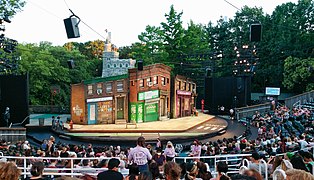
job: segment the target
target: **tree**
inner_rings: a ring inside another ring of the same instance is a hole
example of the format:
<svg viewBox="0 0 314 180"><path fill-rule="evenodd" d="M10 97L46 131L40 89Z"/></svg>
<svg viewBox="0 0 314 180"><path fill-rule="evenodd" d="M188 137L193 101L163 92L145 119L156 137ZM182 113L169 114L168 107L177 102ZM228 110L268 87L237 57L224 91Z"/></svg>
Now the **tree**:
<svg viewBox="0 0 314 180"><path fill-rule="evenodd" d="M170 63L175 64L179 65L181 63L179 62L178 61L178 57L183 54L182 50L184 45L183 43L184 31L182 24L181 15L182 17L183 12L177 13L174 9L173 5L171 5L169 14L165 14L165 15L167 22L161 22L161 31L163 32L162 36L162 40L164 44L165 48L165 50L169 56L168 57L167 62L172 62ZM174 71L178 71L175 68Z"/></svg>
<svg viewBox="0 0 314 180"><path fill-rule="evenodd" d="M290 56L291 57L289 57L285 59L284 68L284 78L283 85L290 90L293 90L294 92L301 93L308 91L314 90L314 80L313 82L314 76L314 70L313 72L314 64L314 58L310 58L304 59L294 58Z"/></svg>
<svg viewBox="0 0 314 180"><path fill-rule="evenodd" d="M0 7L0 18L5 17L10 18L14 16L17 12L21 11L23 7L24 7L26 2L22 0L1 0Z"/></svg>
<svg viewBox="0 0 314 180"><path fill-rule="evenodd" d="M142 58L147 64L160 63L165 60L168 54L165 51L165 47L163 43L163 33L159 27L153 26L149 26L149 25L145 27L145 32L142 32L138 37L138 38L141 42L142 46L141 45L142 54Z"/></svg>

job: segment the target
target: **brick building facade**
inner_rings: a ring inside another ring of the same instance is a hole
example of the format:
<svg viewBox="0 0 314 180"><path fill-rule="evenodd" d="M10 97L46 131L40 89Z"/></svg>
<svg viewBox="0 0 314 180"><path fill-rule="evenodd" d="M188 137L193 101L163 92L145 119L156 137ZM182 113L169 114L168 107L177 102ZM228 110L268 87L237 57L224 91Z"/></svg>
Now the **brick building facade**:
<svg viewBox="0 0 314 180"><path fill-rule="evenodd" d="M131 122L137 121L138 123L143 122L147 122L160 120L164 118L167 118L170 111L170 85L171 71L171 67L167 66L163 64L152 64L154 65L144 66L143 70L139 70L136 68L129 69L129 118Z"/></svg>
<svg viewBox="0 0 314 180"><path fill-rule="evenodd" d="M189 116L192 114L193 109L195 106L196 96L197 98L196 89L196 85L191 79L184 76L178 75L177 75L171 79L171 117L174 118L178 118L182 117Z"/></svg>
<svg viewBox="0 0 314 180"><path fill-rule="evenodd" d="M79 124L114 124L119 121L126 122L128 118L128 76L126 73L125 75L115 76L103 78L97 78L83 81L81 84L72 85L72 91L71 108L73 109L71 114L73 122ZM79 107L83 107L85 113L84 113L79 117L75 114L74 110L77 106ZM82 85L84 89L82 94Z"/></svg>

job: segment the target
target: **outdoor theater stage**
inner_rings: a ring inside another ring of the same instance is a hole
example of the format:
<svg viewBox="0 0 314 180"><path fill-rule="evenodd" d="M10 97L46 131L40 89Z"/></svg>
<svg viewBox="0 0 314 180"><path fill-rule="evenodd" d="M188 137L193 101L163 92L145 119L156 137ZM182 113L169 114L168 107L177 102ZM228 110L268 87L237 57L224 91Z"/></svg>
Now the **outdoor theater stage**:
<svg viewBox="0 0 314 180"><path fill-rule="evenodd" d="M151 122L132 124L117 124L95 125L82 125L74 124L73 129L69 129L69 124L64 125L68 129L65 131L56 131L60 136L66 138L71 138L85 140L117 141L130 140L136 140L140 136L144 136L148 140L154 140L158 137L164 140L184 140L197 138L201 139L202 138L212 137L224 133L228 126L227 121L221 118L207 114L199 113L199 116L192 116L174 119L170 119L161 121Z"/></svg>

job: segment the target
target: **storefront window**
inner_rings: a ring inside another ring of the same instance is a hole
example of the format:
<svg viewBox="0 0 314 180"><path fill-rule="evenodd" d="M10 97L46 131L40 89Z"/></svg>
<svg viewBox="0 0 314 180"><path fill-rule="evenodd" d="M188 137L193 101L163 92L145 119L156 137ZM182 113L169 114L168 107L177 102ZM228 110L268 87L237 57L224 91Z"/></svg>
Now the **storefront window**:
<svg viewBox="0 0 314 180"><path fill-rule="evenodd" d="M112 83L106 83L106 93L112 93Z"/></svg>
<svg viewBox="0 0 314 180"><path fill-rule="evenodd" d="M118 81L117 84L117 92L123 92L123 81Z"/></svg>
<svg viewBox="0 0 314 180"><path fill-rule="evenodd" d="M93 86L92 85L88 85L88 89L87 94L89 95L93 95Z"/></svg>

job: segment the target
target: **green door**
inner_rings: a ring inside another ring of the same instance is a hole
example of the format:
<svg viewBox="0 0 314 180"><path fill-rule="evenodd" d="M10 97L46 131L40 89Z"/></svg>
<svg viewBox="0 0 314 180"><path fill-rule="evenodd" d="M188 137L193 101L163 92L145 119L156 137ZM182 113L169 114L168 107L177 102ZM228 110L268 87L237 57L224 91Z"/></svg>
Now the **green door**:
<svg viewBox="0 0 314 180"><path fill-rule="evenodd" d="M117 100L117 119L124 119L124 97L118 97Z"/></svg>

